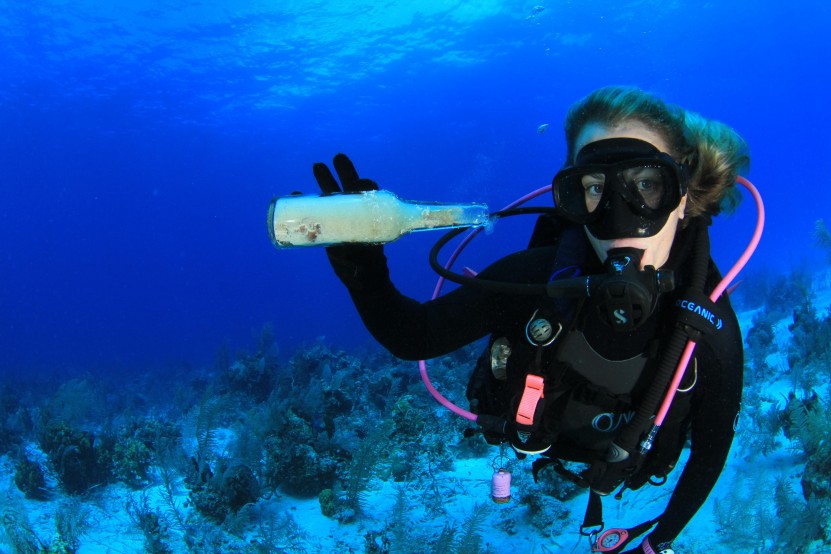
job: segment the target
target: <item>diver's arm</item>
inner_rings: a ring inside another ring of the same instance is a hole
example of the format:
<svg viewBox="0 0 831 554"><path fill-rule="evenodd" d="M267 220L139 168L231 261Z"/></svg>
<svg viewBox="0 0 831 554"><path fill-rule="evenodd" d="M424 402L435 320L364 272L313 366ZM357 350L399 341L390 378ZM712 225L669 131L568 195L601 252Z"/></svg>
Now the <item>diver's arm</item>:
<svg viewBox="0 0 831 554"><path fill-rule="evenodd" d="M726 461L734 435L734 426L740 407L743 378L743 355L741 334L734 314L731 308L725 320L724 334L720 337L703 341L697 346L696 355L698 362L698 381L692 402L691 441L691 454L667 507L658 525L648 538L653 547L672 541L684 528L703 504L720 476ZM729 307L729 303L720 301L719 305Z"/></svg>
<svg viewBox="0 0 831 554"><path fill-rule="evenodd" d="M533 297L509 295L490 292L474 286L462 286L438 299L422 303L401 294L390 281L388 269L384 265L364 274L367 285L347 287L364 324L376 340L397 357L414 360L431 358L451 352L497 329L524 321L530 314L528 307ZM550 273L555 248L538 248L519 252L501 259L479 273L478 278L523 283L545 283Z"/></svg>
<svg viewBox="0 0 831 554"><path fill-rule="evenodd" d="M377 341L397 357L410 360L427 359L449 353L486 335L489 331L494 306L487 296L478 291L466 287L460 288L434 301L421 303L404 295L388 280L384 285L362 290L349 289L350 295L366 328Z"/></svg>

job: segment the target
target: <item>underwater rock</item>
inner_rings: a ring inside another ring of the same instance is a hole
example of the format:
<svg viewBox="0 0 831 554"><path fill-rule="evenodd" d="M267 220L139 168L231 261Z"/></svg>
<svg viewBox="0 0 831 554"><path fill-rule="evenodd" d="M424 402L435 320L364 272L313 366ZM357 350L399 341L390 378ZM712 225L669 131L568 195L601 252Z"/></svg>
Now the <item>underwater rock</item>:
<svg viewBox="0 0 831 554"><path fill-rule="evenodd" d="M319 503L321 508L321 513L327 517L333 517L337 510L337 499L333 490L329 488L322 490L318 496Z"/></svg>
<svg viewBox="0 0 831 554"><path fill-rule="evenodd" d="M319 455L309 444L295 443L285 443L281 438L271 437L265 442L266 459L265 482L275 488L279 488L291 495L303 498L312 498L316 496L324 489L332 487L336 476L337 462L334 458L324 455Z"/></svg>
<svg viewBox="0 0 831 554"><path fill-rule="evenodd" d="M258 481L252 470L247 466L243 464L239 464L230 467L223 474L220 489L230 509L235 513L247 504L256 502L260 494L260 486Z"/></svg>
<svg viewBox="0 0 831 554"><path fill-rule="evenodd" d="M91 433L75 429L60 421L47 426L39 436L40 447L46 454L61 484L68 494L74 495L83 493L93 486L105 482L109 473L111 459L103 440L96 441L96 437Z"/></svg>
<svg viewBox="0 0 831 554"><path fill-rule="evenodd" d="M266 357L250 356L245 356L233 363L223 375L224 384L227 390L240 393L249 397L257 403L265 401L275 386L276 380L277 368L275 360Z"/></svg>
<svg viewBox="0 0 831 554"><path fill-rule="evenodd" d="M23 458L15 467L14 481L19 490L25 494L25 498L43 500L47 498L46 484L43 470L40 464L27 458Z"/></svg>
<svg viewBox="0 0 831 554"><path fill-rule="evenodd" d="M202 468L196 467L198 475L193 473L185 482L190 489L189 498L196 510L206 517L218 523L222 523L231 514L237 514L245 505L256 503L259 498L261 490L259 482L251 469L245 464L231 464L229 460L221 458L216 462L215 473L205 462Z"/></svg>
<svg viewBox="0 0 831 554"><path fill-rule="evenodd" d="M209 519L217 523L222 523L229 514L230 509L223 496L219 491L211 487L203 486L193 487L189 495L190 500L196 510Z"/></svg>
<svg viewBox="0 0 831 554"><path fill-rule="evenodd" d="M115 477L134 488L138 489L149 483L149 469L152 462L152 452L141 440L130 437L116 443L113 455Z"/></svg>

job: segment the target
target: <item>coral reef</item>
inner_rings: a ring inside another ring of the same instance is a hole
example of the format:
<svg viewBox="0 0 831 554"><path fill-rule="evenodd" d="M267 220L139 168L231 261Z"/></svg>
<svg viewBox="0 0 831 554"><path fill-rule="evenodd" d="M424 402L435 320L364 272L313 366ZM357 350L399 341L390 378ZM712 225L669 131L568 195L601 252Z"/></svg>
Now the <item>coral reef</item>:
<svg viewBox="0 0 831 554"><path fill-rule="evenodd" d="M42 500L47 498L46 482L43 470L39 463L24 456L15 466L14 481L19 490L23 492L26 498Z"/></svg>
<svg viewBox="0 0 831 554"><path fill-rule="evenodd" d="M318 495L323 489L332 488L339 461L326 452L318 452L313 445L314 434L309 424L290 411L288 423L281 433L267 438L264 445L266 463L265 470L265 483L274 488L278 487L290 494L302 497L312 497Z"/></svg>
<svg viewBox="0 0 831 554"><path fill-rule="evenodd" d="M116 443L113 454L114 472L116 478L136 488L140 488L149 481L149 470L152 459L152 452L143 442L135 438L130 437Z"/></svg>
<svg viewBox="0 0 831 554"><path fill-rule="evenodd" d="M70 494L79 494L85 492L94 486L105 483L110 475L111 456L108 450L109 444L103 440L96 442L96 437L93 433L73 428L63 421L57 421L50 424L41 431L39 438L40 447L48 457L51 466L64 489Z"/></svg>
<svg viewBox="0 0 831 554"><path fill-rule="evenodd" d="M247 355L233 363L224 374L224 381L222 385L227 391L238 393L250 398L255 402L259 403L267 399L273 387L277 372L275 360L263 356Z"/></svg>
<svg viewBox="0 0 831 554"><path fill-rule="evenodd" d="M181 431L172 423L153 417L147 417L129 423L123 426L117 435L112 455L113 473L115 478L136 489L144 487L152 481L151 469L156 460L157 453L166 448L181 441Z"/></svg>
<svg viewBox="0 0 831 554"><path fill-rule="evenodd" d="M221 458L217 462L215 471L210 470L207 466L203 467L187 482L190 492L190 499L194 506L200 513L214 521L222 523L230 514L236 514L246 505L257 501L261 492L259 481L253 471L247 466L240 464L232 464L227 459Z"/></svg>

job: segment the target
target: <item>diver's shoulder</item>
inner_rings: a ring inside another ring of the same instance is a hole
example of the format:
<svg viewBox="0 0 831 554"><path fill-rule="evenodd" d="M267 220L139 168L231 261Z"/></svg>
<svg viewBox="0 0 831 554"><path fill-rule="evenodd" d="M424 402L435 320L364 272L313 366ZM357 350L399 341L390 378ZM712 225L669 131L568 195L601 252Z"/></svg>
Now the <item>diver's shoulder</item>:
<svg viewBox="0 0 831 554"><path fill-rule="evenodd" d="M553 264L556 258L557 248L553 246L543 246L539 247L526 249L511 253L495 261L480 273L480 276L492 279L498 278L509 281L525 281L529 279L535 280L540 279L547 280L551 273Z"/></svg>

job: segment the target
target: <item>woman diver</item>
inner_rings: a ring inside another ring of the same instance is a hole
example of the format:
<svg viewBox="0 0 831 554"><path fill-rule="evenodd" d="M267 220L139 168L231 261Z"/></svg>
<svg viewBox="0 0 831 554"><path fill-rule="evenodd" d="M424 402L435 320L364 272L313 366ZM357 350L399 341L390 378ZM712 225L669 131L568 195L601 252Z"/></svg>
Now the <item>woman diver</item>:
<svg viewBox="0 0 831 554"><path fill-rule="evenodd" d="M592 491L582 532L591 537L593 551L621 552L654 526L651 532L630 552L671 552L671 544L705 501L723 469L734 434L742 392L743 351L738 322L725 294L713 304L707 298L722 277L710 258L707 230L713 216L736 204L735 181L749 161L745 141L729 127L684 110L636 88L606 86L571 106L565 124L567 151L565 167L552 180L556 215L540 217L529 248L501 259L479 273L473 282L545 286L540 294L512 294L509 289L467 284L424 304L403 296L392 284L382 246L349 244L327 247L327 253L338 277L346 286L367 329L389 351L400 358L418 360L444 355L485 336L492 338L471 379L466 395L488 442L509 442L519 455L541 455L534 464L534 475L546 465ZM666 479L689 437L691 453L663 514L635 529L603 531L600 496ZM314 164L314 176L323 192L375 190L375 182L360 178L349 159L340 153L333 161L340 185L325 164ZM670 381L661 372L675 367L688 336L698 343L657 435L647 433ZM585 470L572 473L560 460L583 463Z"/></svg>

